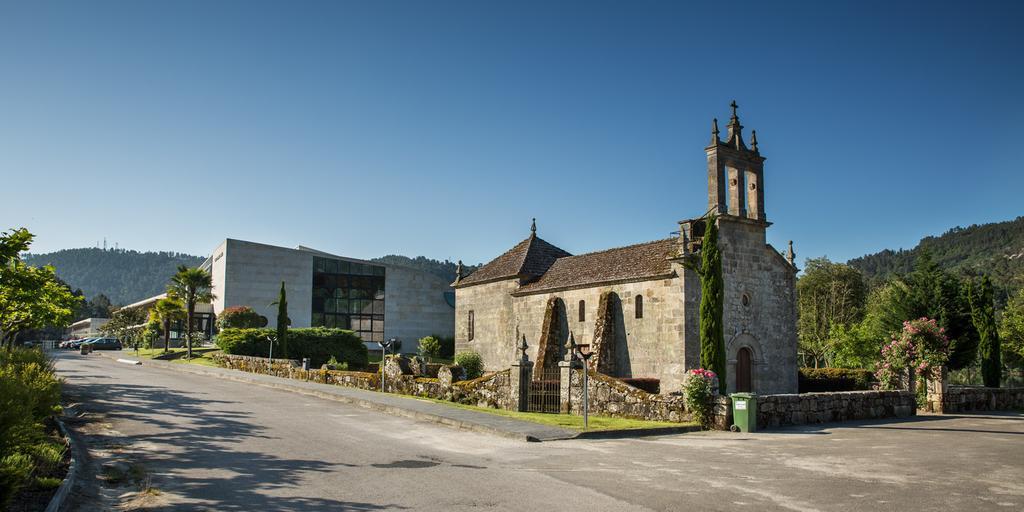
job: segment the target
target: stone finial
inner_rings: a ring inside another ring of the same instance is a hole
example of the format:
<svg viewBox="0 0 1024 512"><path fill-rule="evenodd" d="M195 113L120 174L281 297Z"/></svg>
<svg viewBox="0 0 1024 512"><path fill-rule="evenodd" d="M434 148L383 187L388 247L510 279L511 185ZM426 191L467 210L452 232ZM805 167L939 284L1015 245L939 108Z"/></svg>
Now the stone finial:
<svg viewBox="0 0 1024 512"><path fill-rule="evenodd" d="M528 346L525 335L523 335L520 342L517 347L521 354L521 360L524 362L528 362L529 359L527 353Z"/></svg>
<svg viewBox="0 0 1024 512"><path fill-rule="evenodd" d="M789 264L795 267L795 254L793 246L793 242L791 239L788 243L788 248L786 258Z"/></svg>
<svg viewBox="0 0 1024 512"><path fill-rule="evenodd" d="M756 135L756 130L752 130L751 135L751 137L752 151L756 153L758 152L758 143Z"/></svg>
<svg viewBox="0 0 1024 512"><path fill-rule="evenodd" d="M712 129L711 145L714 146L720 143L719 133L720 133L717 122L717 118L713 118Z"/></svg>
<svg viewBox="0 0 1024 512"><path fill-rule="evenodd" d="M531 229L531 235L535 237L537 229L536 222L536 218L532 218Z"/></svg>
<svg viewBox="0 0 1024 512"><path fill-rule="evenodd" d="M730 105L732 113L728 127L728 143L734 146L738 149L743 149L743 145L741 132L743 127L740 123L737 113L738 106L734 100Z"/></svg>
<svg viewBox="0 0 1024 512"><path fill-rule="evenodd" d="M458 260L455 272L455 282L458 283L464 277L463 274L464 273L463 262L460 260Z"/></svg>
<svg viewBox="0 0 1024 512"><path fill-rule="evenodd" d="M576 348L576 344L573 333L574 332L570 331L568 340L565 346L566 350L566 361L573 361L575 358Z"/></svg>
<svg viewBox="0 0 1024 512"><path fill-rule="evenodd" d="M680 222L680 227L679 234L681 247L680 250L680 255L685 256L689 254L689 247L690 243L689 236L689 225L684 222Z"/></svg>

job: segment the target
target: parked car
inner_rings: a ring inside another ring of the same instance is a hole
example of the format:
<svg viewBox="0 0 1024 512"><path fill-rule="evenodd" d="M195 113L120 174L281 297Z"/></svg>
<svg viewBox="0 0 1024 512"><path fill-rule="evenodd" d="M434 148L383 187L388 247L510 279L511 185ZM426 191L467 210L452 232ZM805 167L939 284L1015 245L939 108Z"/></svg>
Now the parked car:
<svg viewBox="0 0 1024 512"><path fill-rule="evenodd" d="M80 348L81 344L91 341L96 338L81 338L83 339L72 340L68 341L65 348L72 349L76 349Z"/></svg>
<svg viewBox="0 0 1024 512"><path fill-rule="evenodd" d="M93 350L122 350L122 343L116 338L103 338L96 338L85 343L91 346Z"/></svg>

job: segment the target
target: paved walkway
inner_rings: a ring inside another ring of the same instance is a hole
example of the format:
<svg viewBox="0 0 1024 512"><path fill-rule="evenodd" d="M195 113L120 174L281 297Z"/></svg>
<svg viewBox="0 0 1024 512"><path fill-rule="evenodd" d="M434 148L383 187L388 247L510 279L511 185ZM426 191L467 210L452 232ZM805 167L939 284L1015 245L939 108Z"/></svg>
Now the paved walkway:
<svg viewBox="0 0 1024 512"><path fill-rule="evenodd" d="M105 353L95 352L114 359L140 360L143 366L153 366L255 384L353 404L387 413L441 424L457 428L502 436L527 441L549 441L575 438L580 434L575 431L446 405L404 396L341 386L263 375L228 369L162 361L134 357L131 351Z"/></svg>

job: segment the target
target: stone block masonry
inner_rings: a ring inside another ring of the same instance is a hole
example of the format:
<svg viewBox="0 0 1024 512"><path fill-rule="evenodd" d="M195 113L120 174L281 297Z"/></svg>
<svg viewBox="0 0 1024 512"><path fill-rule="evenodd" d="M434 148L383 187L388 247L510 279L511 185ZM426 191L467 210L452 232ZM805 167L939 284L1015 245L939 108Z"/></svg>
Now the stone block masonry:
<svg viewBox="0 0 1024 512"><path fill-rule="evenodd" d="M787 426L858 420L907 417L916 415L916 403L914 394L908 391L854 391L846 392L764 395L757 396L758 429Z"/></svg>

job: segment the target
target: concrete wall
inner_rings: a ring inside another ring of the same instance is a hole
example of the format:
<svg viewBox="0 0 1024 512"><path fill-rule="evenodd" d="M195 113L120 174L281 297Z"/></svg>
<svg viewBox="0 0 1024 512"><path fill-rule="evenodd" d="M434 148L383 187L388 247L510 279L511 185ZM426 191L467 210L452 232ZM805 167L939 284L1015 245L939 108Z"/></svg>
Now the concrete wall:
<svg viewBox="0 0 1024 512"><path fill-rule="evenodd" d="M215 304L215 311L218 315L225 307L238 306L249 306L268 319L268 327L276 327L277 306L270 304L278 300L281 282L284 281L287 295L289 316L293 327L309 327L311 322L313 253L304 251L238 240L228 239L222 246L225 252L224 258L214 262L214 274L220 261L224 261L223 280L223 289L213 291L218 295L220 304ZM221 278L217 276L216 281L221 283Z"/></svg>
<svg viewBox="0 0 1024 512"><path fill-rule="evenodd" d="M782 256L766 244L764 223L722 216L719 222L725 291L725 303L723 322L725 331L727 366L727 385L730 392L735 391L737 354L741 348L748 347L753 353L752 377L753 391L762 394L796 393L798 389L795 272Z"/></svg>
<svg viewBox="0 0 1024 512"><path fill-rule="evenodd" d="M452 291L450 283L430 273L399 266L386 266L385 277L385 338L389 339L393 337L402 340L402 352L418 352L418 340L423 337L434 335L453 338L455 326L455 309L448 305L443 293Z"/></svg>

